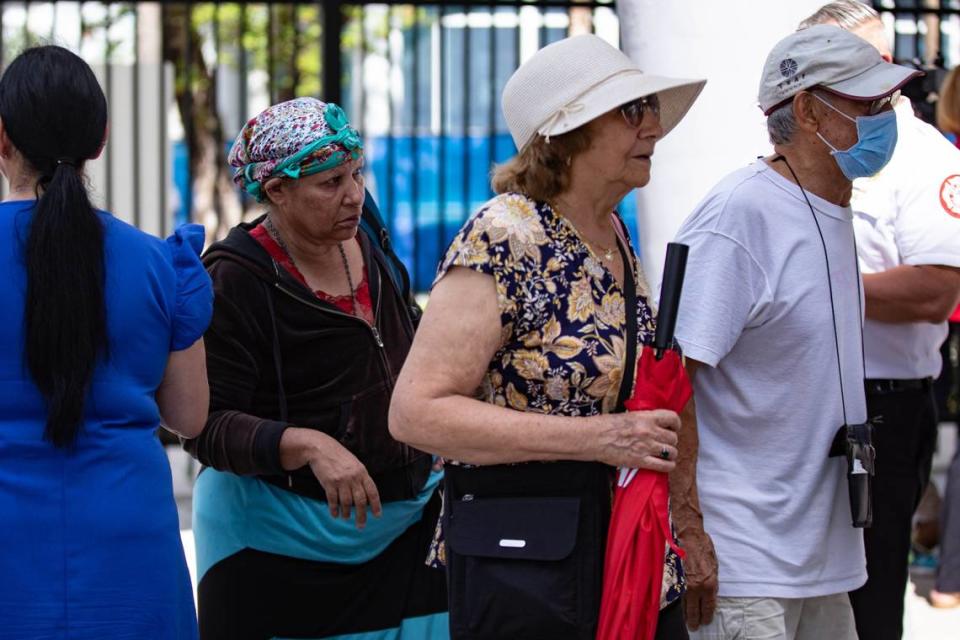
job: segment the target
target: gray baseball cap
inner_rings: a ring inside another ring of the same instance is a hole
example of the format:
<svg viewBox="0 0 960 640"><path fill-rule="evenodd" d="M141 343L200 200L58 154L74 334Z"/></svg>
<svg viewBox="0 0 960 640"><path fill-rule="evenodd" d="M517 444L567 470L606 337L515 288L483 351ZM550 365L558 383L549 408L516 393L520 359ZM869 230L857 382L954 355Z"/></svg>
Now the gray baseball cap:
<svg viewBox="0 0 960 640"><path fill-rule="evenodd" d="M833 25L821 24L792 33L774 46L764 65L759 90L759 105L766 116L801 91L818 87L842 97L860 101L869 101L884 97L897 90L922 71L886 62L874 46L850 32Z"/></svg>

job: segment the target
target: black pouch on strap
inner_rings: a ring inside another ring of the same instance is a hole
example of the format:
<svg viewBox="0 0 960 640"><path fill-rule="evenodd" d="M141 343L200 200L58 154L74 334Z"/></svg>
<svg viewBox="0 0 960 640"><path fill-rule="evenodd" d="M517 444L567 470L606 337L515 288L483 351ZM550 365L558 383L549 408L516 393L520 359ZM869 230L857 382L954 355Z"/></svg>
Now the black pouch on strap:
<svg viewBox="0 0 960 640"><path fill-rule="evenodd" d="M609 520L611 476L610 468L597 463L557 462L470 468L447 466L445 484L444 528L446 537L451 636L458 639L522 638L532 640L592 639L595 635L602 585L602 565L606 531Z"/></svg>
<svg viewBox="0 0 960 640"><path fill-rule="evenodd" d="M576 543L579 518L580 499L573 497L535 498L474 498L470 496L457 503L457 527L447 538L447 543L459 553L469 556L525 560L559 561L571 555Z"/></svg>

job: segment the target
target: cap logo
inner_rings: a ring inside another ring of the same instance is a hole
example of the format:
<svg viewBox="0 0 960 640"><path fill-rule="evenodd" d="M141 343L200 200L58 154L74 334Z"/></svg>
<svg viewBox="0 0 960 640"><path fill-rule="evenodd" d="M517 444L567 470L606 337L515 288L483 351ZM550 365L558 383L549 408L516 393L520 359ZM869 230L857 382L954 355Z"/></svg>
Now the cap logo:
<svg viewBox="0 0 960 640"><path fill-rule="evenodd" d="M793 58L788 58L781 61L779 67L779 71L784 78L789 78L797 72L798 68L797 62Z"/></svg>

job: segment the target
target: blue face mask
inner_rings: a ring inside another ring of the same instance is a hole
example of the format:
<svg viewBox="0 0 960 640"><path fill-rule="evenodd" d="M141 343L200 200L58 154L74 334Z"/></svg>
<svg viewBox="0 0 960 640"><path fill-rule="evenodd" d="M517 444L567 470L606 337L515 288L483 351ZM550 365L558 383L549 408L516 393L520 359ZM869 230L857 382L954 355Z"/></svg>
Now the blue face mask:
<svg viewBox="0 0 960 640"><path fill-rule="evenodd" d="M815 93L815 97L841 115L856 124L859 141L846 150L839 150L830 143L817 131L817 136L831 149L831 153L842 173L850 180L875 175L888 163L896 145L898 137L896 114L892 109L872 116L861 116L854 118L844 113Z"/></svg>

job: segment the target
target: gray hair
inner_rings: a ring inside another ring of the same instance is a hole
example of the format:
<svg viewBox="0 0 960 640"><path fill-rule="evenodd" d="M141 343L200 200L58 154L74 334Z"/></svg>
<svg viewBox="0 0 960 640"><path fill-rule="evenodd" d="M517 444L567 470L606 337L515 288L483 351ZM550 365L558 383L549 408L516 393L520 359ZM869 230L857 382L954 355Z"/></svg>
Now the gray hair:
<svg viewBox="0 0 960 640"><path fill-rule="evenodd" d="M791 101L773 111L767 118L767 127L770 140L773 145L784 145L790 143L797 129L797 123L793 111L793 102Z"/></svg>
<svg viewBox="0 0 960 640"><path fill-rule="evenodd" d="M813 14L799 24L798 31L820 24L833 23L846 30L853 30L871 21L880 20L878 12L868 5L856 0L838 0L824 5Z"/></svg>

